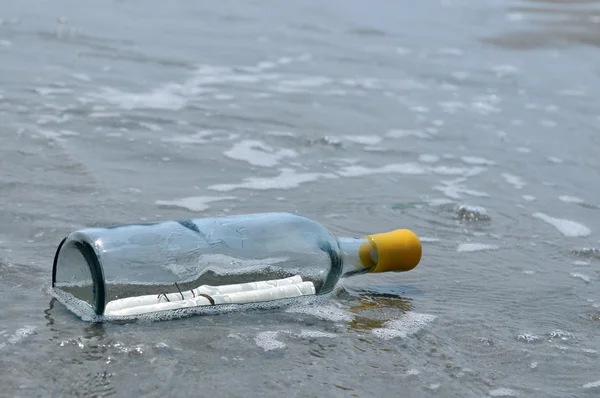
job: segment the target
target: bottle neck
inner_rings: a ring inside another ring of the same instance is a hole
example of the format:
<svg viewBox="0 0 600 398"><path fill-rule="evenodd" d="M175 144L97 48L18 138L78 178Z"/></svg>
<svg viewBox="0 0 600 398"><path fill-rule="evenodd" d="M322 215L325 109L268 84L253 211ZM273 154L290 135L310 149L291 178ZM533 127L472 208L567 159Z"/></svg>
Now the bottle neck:
<svg viewBox="0 0 600 398"><path fill-rule="evenodd" d="M377 252L375 248L369 240L363 237L364 238L339 237L338 242L339 246L343 255L343 264L342 277L365 273L370 271L377 262Z"/></svg>

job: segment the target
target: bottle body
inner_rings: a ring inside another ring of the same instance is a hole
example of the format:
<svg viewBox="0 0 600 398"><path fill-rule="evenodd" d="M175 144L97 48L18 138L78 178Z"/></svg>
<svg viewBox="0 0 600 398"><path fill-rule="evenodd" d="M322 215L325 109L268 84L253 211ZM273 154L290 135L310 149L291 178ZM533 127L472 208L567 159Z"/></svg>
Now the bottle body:
<svg viewBox="0 0 600 398"><path fill-rule="evenodd" d="M359 264L344 263L344 252L339 240L317 221L291 213L262 213L197 219L86 229L72 233L60 244L55 257L53 273L53 287L63 291L88 304L96 314L103 315L107 303L129 297L175 293L190 291L201 285L224 285L256 282L300 276L302 280L313 282L315 294L323 294L331 291L344 272L365 272L369 270ZM346 265L355 268L343 270Z"/></svg>

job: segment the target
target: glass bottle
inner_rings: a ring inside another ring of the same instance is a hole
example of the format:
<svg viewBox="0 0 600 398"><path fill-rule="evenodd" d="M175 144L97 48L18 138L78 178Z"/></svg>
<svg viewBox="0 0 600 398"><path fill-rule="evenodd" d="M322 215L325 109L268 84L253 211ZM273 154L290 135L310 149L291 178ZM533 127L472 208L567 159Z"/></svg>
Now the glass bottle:
<svg viewBox="0 0 600 398"><path fill-rule="evenodd" d="M173 221L89 228L73 232L64 238L57 249L53 264L52 287L62 297L82 304L98 315L131 315L193 306L264 301L310 294L325 294L332 291L340 278L368 272L407 271L416 267L420 260L422 251L419 239L412 231L404 229L356 238L335 236L317 221L292 213L260 213Z"/></svg>

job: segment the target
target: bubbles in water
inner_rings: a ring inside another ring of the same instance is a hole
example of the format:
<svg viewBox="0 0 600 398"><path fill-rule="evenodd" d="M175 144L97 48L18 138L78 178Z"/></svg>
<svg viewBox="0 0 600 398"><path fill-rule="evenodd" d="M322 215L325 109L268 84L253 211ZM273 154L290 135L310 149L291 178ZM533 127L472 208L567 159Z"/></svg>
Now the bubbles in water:
<svg viewBox="0 0 600 398"><path fill-rule="evenodd" d="M469 221L490 221L491 219L486 209L480 206L473 206L464 204L458 206L455 210L455 212L461 219Z"/></svg>
<svg viewBox="0 0 600 398"><path fill-rule="evenodd" d="M536 361L532 362L530 365L530 369L536 369L538 366L538 362Z"/></svg>
<svg viewBox="0 0 600 398"><path fill-rule="evenodd" d="M530 344L532 343L536 343L541 341L541 337L528 333L524 333L517 336L517 340L520 341Z"/></svg>
<svg viewBox="0 0 600 398"><path fill-rule="evenodd" d="M591 278L588 276L584 274L577 272L571 272L570 275L571 277L580 279L587 283L589 283L591 282Z"/></svg>
<svg viewBox="0 0 600 398"><path fill-rule="evenodd" d="M590 265L590 262L588 261L581 261L577 260L579 261L573 261L572 264L578 266L585 266Z"/></svg>
<svg viewBox="0 0 600 398"><path fill-rule="evenodd" d="M531 275L535 274L535 271L531 270L524 270L523 273L527 275Z"/></svg>
<svg viewBox="0 0 600 398"><path fill-rule="evenodd" d="M464 252L485 251L496 250L500 248L497 245L480 243L461 243L457 248L457 252Z"/></svg>
<svg viewBox="0 0 600 398"><path fill-rule="evenodd" d="M25 325L25 326L16 330L12 335L8 335L5 342L0 341L0 349L5 348L9 344L18 344L26 338L31 335L35 334L36 326Z"/></svg>
<svg viewBox="0 0 600 398"><path fill-rule="evenodd" d="M422 314L409 311L403 315L400 319L388 321L384 323L383 328L376 328L371 330L371 333L380 338L387 340L399 337L403 339L418 332L431 322L436 319L436 316L427 314Z"/></svg>
<svg viewBox="0 0 600 398"><path fill-rule="evenodd" d="M268 351L285 348L286 346L284 343L276 339L278 336L279 332L275 331L265 331L263 332L259 332L254 339L255 343L265 351Z"/></svg>
<svg viewBox="0 0 600 398"><path fill-rule="evenodd" d="M600 250L596 248L581 248L579 249L575 249L570 252L573 254L582 257L599 259L600 261Z"/></svg>
<svg viewBox="0 0 600 398"><path fill-rule="evenodd" d="M594 382L588 383L582 386L582 387L586 389L595 388L599 388L600 386L600 380Z"/></svg>
<svg viewBox="0 0 600 398"><path fill-rule="evenodd" d="M366 145L375 145L379 144L382 140L383 139L379 136L375 135L358 135L354 136L346 136L342 137L344 140L359 144Z"/></svg>
<svg viewBox="0 0 600 398"><path fill-rule="evenodd" d="M348 322L352 321L354 319L354 315L350 312L343 309L337 307L332 304L325 305L296 306L287 309L286 312L291 313L300 313L317 317L321 319L337 322L343 321Z"/></svg>
<svg viewBox="0 0 600 398"><path fill-rule="evenodd" d="M568 332L558 329L552 331L548 334L549 340L549 341L558 340L565 341L569 341L574 339L574 335L572 333Z"/></svg>
<svg viewBox="0 0 600 398"><path fill-rule="evenodd" d="M419 239L422 242L426 242L431 243L438 242L441 240L437 238L426 237L424 236L420 236Z"/></svg>

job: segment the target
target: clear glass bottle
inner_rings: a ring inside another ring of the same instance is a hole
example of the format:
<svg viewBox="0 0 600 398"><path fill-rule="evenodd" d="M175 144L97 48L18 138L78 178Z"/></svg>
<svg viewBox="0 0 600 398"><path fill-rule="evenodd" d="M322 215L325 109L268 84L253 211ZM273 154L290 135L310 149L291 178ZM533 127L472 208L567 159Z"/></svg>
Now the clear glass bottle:
<svg viewBox="0 0 600 398"><path fill-rule="evenodd" d="M357 238L335 237L321 224L311 219L291 213L262 213L252 214L83 229L72 233L60 243L54 259L52 285L63 296L84 303L98 316L123 307L125 300L134 301L138 304L163 303L155 311L174 308L187 300L185 306L200 305L198 300L215 305L215 301L224 302L247 302L253 300L265 300L304 294L323 294L331 292L341 277L368 272L407 271L417 266L421 257L421 243L414 233L405 229ZM271 288L269 295L258 297L255 288ZM289 292L298 281L304 282L295 291L299 294Z"/></svg>

